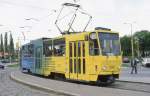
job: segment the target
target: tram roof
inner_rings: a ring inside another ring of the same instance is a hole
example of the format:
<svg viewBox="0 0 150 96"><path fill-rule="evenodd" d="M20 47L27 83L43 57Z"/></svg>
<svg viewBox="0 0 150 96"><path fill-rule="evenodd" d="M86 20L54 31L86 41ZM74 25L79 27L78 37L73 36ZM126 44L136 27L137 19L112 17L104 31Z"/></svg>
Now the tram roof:
<svg viewBox="0 0 150 96"><path fill-rule="evenodd" d="M64 37L72 36L83 35L87 35L93 32L104 32L108 33L106 32L111 33L119 33L119 32L108 30L101 29L97 29L97 30L90 31L80 32L70 32L70 34L63 34L63 35L52 38L49 38L45 37L33 40L32 39L29 43L22 45L25 46L31 44L32 44L32 42L39 40L46 41L54 39L58 39Z"/></svg>

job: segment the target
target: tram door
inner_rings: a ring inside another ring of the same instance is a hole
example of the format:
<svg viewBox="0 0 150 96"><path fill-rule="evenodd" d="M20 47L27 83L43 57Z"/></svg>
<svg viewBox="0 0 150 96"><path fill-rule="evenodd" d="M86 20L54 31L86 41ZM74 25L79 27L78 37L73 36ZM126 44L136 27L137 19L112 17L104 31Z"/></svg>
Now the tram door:
<svg viewBox="0 0 150 96"><path fill-rule="evenodd" d="M35 64L36 68L36 72L41 73L40 70L42 62L42 48L41 47L37 47L36 50L36 56L35 60L36 58Z"/></svg>
<svg viewBox="0 0 150 96"><path fill-rule="evenodd" d="M77 79L81 80L83 76L81 75L85 74L85 42L83 41L78 41L74 42L70 42L69 45L70 52L69 53L69 75L70 79Z"/></svg>

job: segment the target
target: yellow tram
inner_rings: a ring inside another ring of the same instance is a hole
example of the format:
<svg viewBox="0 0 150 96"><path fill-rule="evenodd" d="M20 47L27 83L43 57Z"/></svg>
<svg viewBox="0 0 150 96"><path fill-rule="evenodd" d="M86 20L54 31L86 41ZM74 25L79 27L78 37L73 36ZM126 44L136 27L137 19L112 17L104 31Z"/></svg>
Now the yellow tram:
<svg viewBox="0 0 150 96"><path fill-rule="evenodd" d="M69 28L66 34L63 34L62 36L55 38L44 38L36 40L31 41L30 43L22 46L21 51L21 69L24 70L28 70L28 73L29 72L46 76L61 78L69 79L71 80L84 81L102 83L111 83L115 81L115 78L119 78L120 68L122 61L121 50L120 43L119 34L116 32L111 31L111 29L99 27L95 28L95 30L89 32L85 30L88 24L87 24L82 32L69 32L71 28L73 31L72 25L77 15L76 15L78 8L79 10L80 5L74 4L66 3L62 5L64 6L75 7L75 12L71 21L69 24ZM58 26L57 24L58 20L56 20L55 24L58 29L62 32ZM89 23L92 17L88 15L89 19L88 23Z"/></svg>
<svg viewBox="0 0 150 96"><path fill-rule="evenodd" d="M76 33L64 35L60 37L47 40L46 40L44 44L45 53L51 53L47 55L46 54L44 62L47 62L46 66L43 70L43 74L52 76L62 76L68 79L88 81L105 82L114 81L116 77L117 79L119 76L120 69L121 63L121 57L119 36L118 33L112 32L111 30L105 29L100 29L90 32L88 32Z"/></svg>

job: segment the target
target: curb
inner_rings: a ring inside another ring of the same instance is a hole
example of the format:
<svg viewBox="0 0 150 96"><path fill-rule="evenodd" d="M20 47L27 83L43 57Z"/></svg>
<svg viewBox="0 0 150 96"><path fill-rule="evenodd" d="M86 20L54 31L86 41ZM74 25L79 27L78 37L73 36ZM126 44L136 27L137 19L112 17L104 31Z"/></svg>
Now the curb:
<svg viewBox="0 0 150 96"><path fill-rule="evenodd" d="M46 87L36 84L35 84L28 82L22 80L14 76L14 73L16 72L11 72L10 76L10 80L11 79L15 81L24 85L26 85L32 87L36 89L39 89L47 92L51 92L62 95L71 96L81 96L79 94L75 94L61 90L55 90L51 88Z"/></svg>

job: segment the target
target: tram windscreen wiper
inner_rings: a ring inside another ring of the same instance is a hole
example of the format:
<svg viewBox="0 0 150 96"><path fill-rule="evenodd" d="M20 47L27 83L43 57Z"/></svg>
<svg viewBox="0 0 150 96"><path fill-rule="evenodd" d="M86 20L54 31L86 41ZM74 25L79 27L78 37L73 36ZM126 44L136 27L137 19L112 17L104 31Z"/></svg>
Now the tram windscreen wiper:
<svg viewBox="0 0 150 96"><path fill-rule="evenodd" d="M108 33L100 32L99 35L99 39L101 46L102 51L102 55L111 56L120 55L120 48L119 39L119 35L116 33Z"/></svg>

